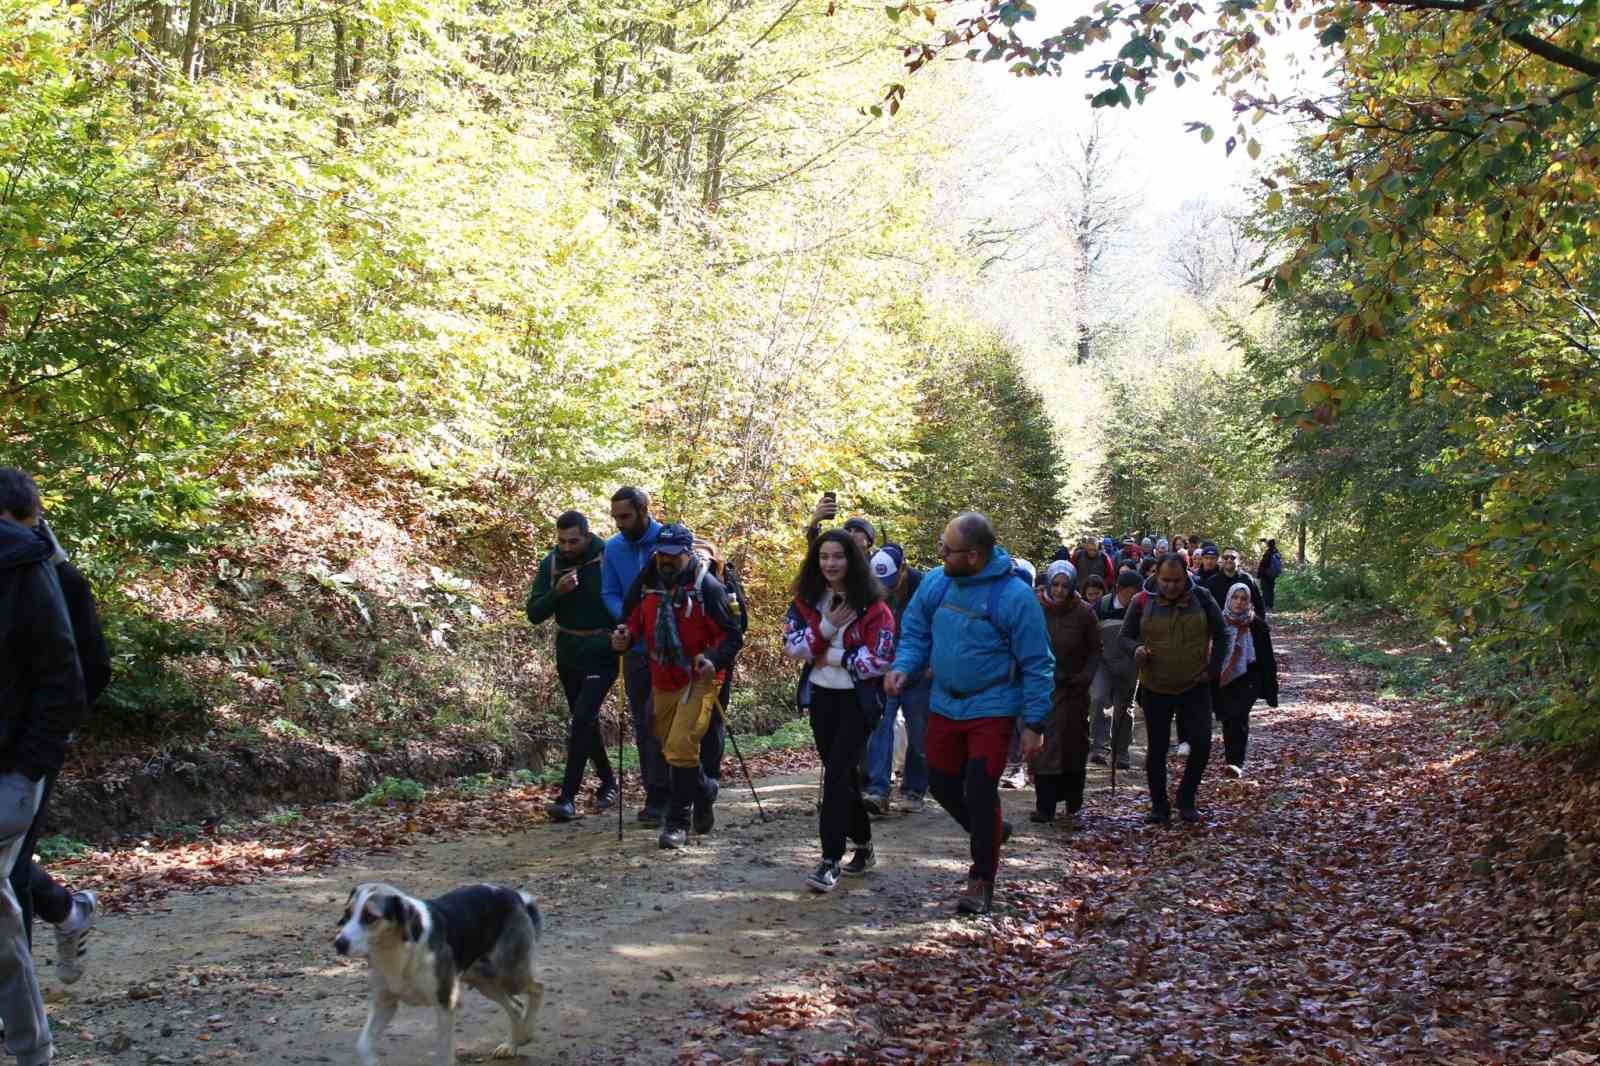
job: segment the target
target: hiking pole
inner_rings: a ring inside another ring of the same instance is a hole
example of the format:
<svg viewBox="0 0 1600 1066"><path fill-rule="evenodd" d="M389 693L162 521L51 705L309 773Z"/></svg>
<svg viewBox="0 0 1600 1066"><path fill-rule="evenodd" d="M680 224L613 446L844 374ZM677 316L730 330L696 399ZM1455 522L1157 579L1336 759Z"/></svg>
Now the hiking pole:
<svg viewBox="0 0 1600 1066"><path fill-rule="evenodd" d="M723 710L723 724L734 750L742 771L751 790L757 806L760 819L763 823L769 821L761 804L758 791L754 785L753 780L738 744L736 734L732 727L728 723L727 713Z"/></svg>
<svg viewBox="0 0 1600 1066"><path fill-rule="evenodd" d="M625 773L623 765L624 741L627 725L626 719L628 711L628 705L624 675L625 653L619 653L617 657L619 666L618 677L622 690L619 696L619 728L617 766L618 788L617 804L618 814L618 840L620 844L624 840Z"/></svg>

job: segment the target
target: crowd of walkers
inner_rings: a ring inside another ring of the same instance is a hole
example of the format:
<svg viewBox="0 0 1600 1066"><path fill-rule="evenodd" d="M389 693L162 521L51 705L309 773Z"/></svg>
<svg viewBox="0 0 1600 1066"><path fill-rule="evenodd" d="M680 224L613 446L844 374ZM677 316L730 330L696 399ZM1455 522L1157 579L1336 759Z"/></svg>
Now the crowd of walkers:
<svg viewBox="0 0 1600 1066"><path fill-rule="evenodd" d="M957 910L980 915L990 909L1003 846L1013 830L1002 814L1000 787L1034 785L1036 822L1079 827L1090 762L1129 770L1135 706L1144 716L1151 825L1171 819L1166 756L1170 742L1185 762L1175 801L1180 820L1200 821L1199 792L1211 749L1213 718L1221 722L1227 773L1244 776L1252 706L1277 701L1277 674L1268 619L1283 558L1268 540L1253 576L1236 546L1219 547L1202 537L1085 538L1076 548L1061 547L1041 570L1007 552L988 518L972 511L951 518L935 546L940 566L920 571L863 516L833 527L837 501L827 493L814 510L783 626L783 652L800 664L795 705L807 716L823 769L818 819L819 861L804 882L821 893L877 864L872 823L896 806L919 812L930 795L969 835L971 866ZM751 613L743 587L719 548L680 523L659 522L644 490L624 486L610 499L615 535L603 540L577 510L557 517L555 547L540 561L525 608L531 623L554 621L557 675L571 711L564 772L550 818L564 822L620 803L618 776L601 737L600 710L619 679L639 757L644 800L636 821L659 829L659 847L675 850L714 830L731 685ZM32 916L55 926L59 974L68 984L81 976L97 899L57 884L31 860L45 805L76 730L111 676L111 663L90 589L44 521L39 489L24 472L0 467L0 714L0 1014L7 1050L26 1066L50 1061L53 1046L30 950ZM905 756L894 797L897 728L903 725ZM585 802L580 790L591 767L597 783Z"/></svg>
<svg viewBox="0 0 1600 1066"><path fill-rule="evenodd" d="M1147 734L1148 824L1165 824L1173 817L1166 758L1169 749L1185 761L1174 804L1180 821L1200 822L1199 792L1210 755L1214 720L1221 724L1227 773L1244 777L1251 710L1258 701L1276 706L1277 680L1268 617L1283 559L1269 540L1252 575L1238 546L1219 547L1202 536L1086 538L1075 548L1061 547L1042 569L1005 551L991 522L978 512L958 515L946 525L935 549L941 565L921 571L864 516L837 520L837 499L826 493L812 514L783 629L783 651L800 665L794 702L808 718L823 770L818 811L819 860L804 882L821 893L877 864L872 824L895 808L920 812L930 796L969 834L972 865L957 910L975 914L989 911L1003 844L1013 831L1002 815L1000 788L1034 786L1033 822L1080 828L1089 763L1131 770L1136 707ZM559 516L556 547L541 562L526 609L532 623L555 619L558 672L571 709L566 771L550 816L559 822L579 817L579 791L588 765L598 780L588 807L601 812L619 801L616 778L601 740L598 712L619 676L640 758L644 800L636 820L659 829L659 846L672 850L713 829L731 684L750 611L737 575L712 545L681 524L658 522L642 489L625 486L611 498L616 534L603 543L577 511Z"/></svg>

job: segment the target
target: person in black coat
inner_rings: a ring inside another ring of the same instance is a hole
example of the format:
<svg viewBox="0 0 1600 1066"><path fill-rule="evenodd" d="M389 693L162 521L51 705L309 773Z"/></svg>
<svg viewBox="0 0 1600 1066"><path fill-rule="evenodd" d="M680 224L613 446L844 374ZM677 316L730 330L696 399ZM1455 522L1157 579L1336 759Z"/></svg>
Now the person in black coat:
<svg viewBox="0 0 1600 1066"><path fill-rule="evenodd" d="M1248 739L1250 710L1258 699L1273 707L1278 706L1278 678L1269 625L1254 607L1249 583L1241 580L1235 583L1221 602L1226 641L1222 664L1213 692L1213 704L1223 729L1225 760L1228 772L1236 778L1242 778Z"/></svg>

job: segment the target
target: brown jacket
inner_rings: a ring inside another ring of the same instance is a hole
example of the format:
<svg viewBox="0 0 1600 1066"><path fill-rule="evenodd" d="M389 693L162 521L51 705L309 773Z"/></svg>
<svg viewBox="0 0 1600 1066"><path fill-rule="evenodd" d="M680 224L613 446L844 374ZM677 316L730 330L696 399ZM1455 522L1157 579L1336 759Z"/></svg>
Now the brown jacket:
<svg viewBox="0 0 1600 1066"><path fill-rule="evenodd" d="M1066 755L1087 754L1089 745L1088 715L1090 686L1097 670L1103 649L1101 632L1095 612L1083 600L1076 599L1062 607L1044 603L1045 620L1056 662L1056 681L1053 695L1051 716L1046 726L1044 746L1031 762L1036 775L1062 773Z"/></svg>

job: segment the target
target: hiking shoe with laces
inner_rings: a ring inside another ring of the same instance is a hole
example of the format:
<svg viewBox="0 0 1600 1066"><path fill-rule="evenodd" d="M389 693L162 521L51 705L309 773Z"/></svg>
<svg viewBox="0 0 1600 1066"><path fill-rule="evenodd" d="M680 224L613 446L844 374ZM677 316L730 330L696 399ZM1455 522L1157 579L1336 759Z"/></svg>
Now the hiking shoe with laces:
<svg viewBox="0 0 1600 1066"><path fill-rule="evenodd" d="M639 811L636 816L639 824L646 826L653 827L661 825L664 817L662 809L647 806Z"/></svg>
<svg viewBox="0 0 1600 1066"><path fill-rule="evenodd" d="M707 779L704 792L693 803L692 826L695 833L699 835L705 835L711 832L715 824L714 804L720 791L720 784L714 779Z"/></svg>
<svg viewBox="0 0 1600 1066"><path fill-rule="evenodd" d="M72 984L80 980L84 972L84 960L88 951L88 937L94 925L97 907L97 896L92 890L73 893L71 910L67 919L55 928L58 976L64 984Z"/></svg>
<svg viewBox="0 0 1600 1066"><path fill-rule="evenodd" d="M578 817L574 801L567 799L561 799L548 805L546 809L547 814L552 822L569 822L574 820Z"/></svg>
<svg viewBox="0 0 1600 1066"><path fill-rule="evenodd" d="M841 866L842 873L851 876L861 876L876 865L875 848L871 843L863 845L859 845L850 859Z"/></svg>
<svg viewBox="0 0 1600 1066"><path fill-rule="evenodd" d="M915 793L902 794L900 802L908 813L919 813L926 808L926 799L924 795Z"/></svg>
<svg viewBox="0 0 1600 1066"><path fill-rule="evenodd" d="M667 827L662 830L658 838L658 847L663 850L675 850L683 848L687 842L687 831L681 827Z"/></svg>
<svg viewBox="0 0 1600 1066"><path fill-rule="evenodd" d="M806 880L806 885L812 890L819 893L830 893L836 888L842 872L840 864L833 860L822 860Z"/></svg>
<svg viewBox="0 0 1600 1066"><path fill-rule="evenodd" d="M596 810L603 812L608 810L620 800L620 794L617 785L613 784L599 787L596 792L594 802Z"/></svg>
<svg viewBox="0 0 1600 1066"><path fill-rule="evenodd" d="M1089 763L1100 766L1108 766L1108 761L1107 756L1102 752L1096 751L1089 756Z"/></svg>
<svg viewBox="0 0 1600 1066"><path fill-rule="evenodd" d="M992 907L993 883L976 877L969 877L965 891L958 900L956 909L958 913L970 915L981 915L989 913Z"/></svg>
<svg viewBox="0 0 1600 1066"><path fill-rule="evenodd" d="M863 804L869 815L881 817L889 813L890 805L887 795L875 793L865 793L862 798Z"/></svg>

